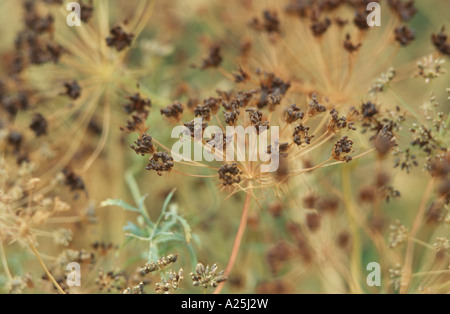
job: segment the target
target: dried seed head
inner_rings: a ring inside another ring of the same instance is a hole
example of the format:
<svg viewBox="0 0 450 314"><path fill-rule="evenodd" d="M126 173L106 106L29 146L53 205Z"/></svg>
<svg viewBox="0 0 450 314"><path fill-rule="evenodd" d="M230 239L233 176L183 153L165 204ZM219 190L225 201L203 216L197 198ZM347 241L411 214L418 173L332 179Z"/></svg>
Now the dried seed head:
<svg viewBox="0 0 450 314"><path fill-rule="evenodd" d="M319 37L323 35L328 29L331 25L331 21L329 18L326 18L322 21L318 20L313 21L312 26L311 24L311 29L314 35L314 36Z"/></svg>
<svg viewBox="0 0 450 314"><path fill-rule="evenodd" d="M224 271L219 271L217 264L215 264L210 267L209 265L205 267L202 263L198 263L196 267L196 271L189 273L194 286L200 286L206 289L206 288L210 287L215 288L221 283L226 281L228 279L224 275Z"/></svg>
<svg viewBox="0 0 450 314"><path fill-rule="evenodd" d="M391 8L398 16L402 21L409 21L417 12L417 10L414 5L414 1L412 0L389 0L389 4Z"/></svg>
<svg viewBox="0 0 450 314"><path fill-rule="evenodd" d="M347 127L347 121L346 117L339 117L339 114L337 110L336 109L332 109L330 112L331 118L330 122L328 124L328 129L330 132L337 133L339 130L344 128Z"/></svg>
<svg viewBox="0 0 450 314"><path fill-rule="evenodd" d="M64 83L65 89L66 87L66 92L65 94L74 100L78 99L81 95L81 88L78 83L78 82L74 80L74 81Z"/></svg>
<svg viewBox="0 0 450 314"><path fill-rule="evenodd" d="M223 59L220 52L221 49L219 45L215 44L210 47L210 48L208 57L203 60L200 69L205 69L213 67L218 67L221 63Z"/></svg>
<svg viewBox="0 0 450 314"><path fill-rule="evenodd" d="M350 34L347 34L344 43L344 48L350 53L352 53L358 50L362 45L362 43L354 44L352 43L351 39Z"/></svg>
<svg viewBox="0 0 450 314"><path fill-rule="evenodd" d="M125 112L128 114L135 112L139 114L144 114L144 115L149 113L149 111L148 111L151 106L151 100L147 98L142 98L139 93L136 94L128 98L131 101L123 106Z"/></svg>
<svg viewBox="0 0 450 314"><path fill-rule="evenodd" d="M406 46L410 44L415 38L415 32L409 28L405 25L398 27L394 30L395 36L396 41L400 43L401 46Z"/></svg>
<svg viewBox="0 0 450 314"><path fill-rule="evenodd" d="M46 119L39 113L35 113L33 117L32 123L30 125L30 129L32 129L36 135L37 137L48 134L47 133L47 126L48 124Z"/></svg>
<svg viewBox="0 0 450 314"><path fill-rule="evenodd" d="M219 174L219 178L222 182L223 186L227 186L235 184L240 184L241 180L242 171L240 171L237 165L237 163L231 163L233 164L228 164L224 165L220 168L218 172Z"/></svg>
<svg viewBox="0 0 450 314"><path fill-rule="evenodd" d="M349 137L345 136L338 140L333 149L332 154L333 158L337 160L342 161L348 162L352 160L352 156L348 156L352 151L353 141L347 138Z"/></svg>
<svg viewBox="0 0 450 314"><path fill-rule="evenodd" d="M171 271L168 272L168 279L162 279L161 283L156 283L155 288L157 294L171 294L175 293L177 289L178 289L181 282L184 278L183 277L183 269L181 269L177 272Z"/></svg>
<svg viewBox="0 0 450 314"><path fill-rule="evenodd" d="M253 18L249 24L249 26L259 31L264 31L268 33L280 33L280 22L277 15L277 12L267 10L263 12L263 18L261 21L258 17Z"/></svg>
<svg viewBox="0 0 450 314"><path fill-rule="evenodd" d="M152 138L149 134L145 133L143 133L138 139L134 141L135 145L130 145L130 147L137 153L135 154L140 154L143 156L146 154L154 154L156 150L156 149L153 143Z"/></svg>
<svg viewBox="0 0 450 314"><path fill-rule="evenodd" d="M311 95L311 101L309 105L309 109L308 114L311 116L313 116L319 113L325 112L326 111L326 107L320 104L317 97L317 93L316 95L315 93Z"/></svg>
<svg viewBox="0 0 450 314"><path fill-rule="evenodd" d="M158 261L148 263L143 267L139 269L139 273L143 276L149 273L161 270L176 262L178 258L178 255L174 254L164 256L157 260Z"/></svg>
<svg viewBox="0 0 450 314"><path fill-rule="evenodd" d="M309 194L303 198L303 206L308 209L312 209L316 208L316 203L319 199L319 197L314 194Z"/></svg>
<svg viewBox="0 0 450 314"><path fill-rule="evenodd" d="M306 215L306 223L308 228L313 232L317 231L319 229L321 221L321 216L317 213L311 213Z"/></svg>
<svg viewBox="0 0 450 314"><path fill-rule="evenodd" d="M121 26L116 26L110 30L110 32L111 36L106 38L106 42L109 47L113 47L119 52L126 48L131 46L134 36L135 35L131 33L127 33Z"/></svg>
<svg viewBox="0 0 450 314"><path fill-rule="evenodd" d="M285 114L285 119L288 124L290 124L295 122L298 120L302 120L304 116L304 114L301 110L301 109L296 106L296 104L292 104L291 106L286 109Z"/></svg>
<svg viewBox="0 0 450 314"><path fill-rule="evenodd" d="M145 170L151 170L156 171L159 176L162 176L163 171L164 172L169 172L174 166L173 158L167 153L165 152L158 152L153 154L152 158L149 161L149 163Z"/></svg>
<svg viewBox="0 0 450 314"><path fill-rule="evenodd" d="M179 121L181 118L181 114L182 114L184 110L184 106L178 101L164 109L161 109L160 111L162 115L167 117L168 118L172 118L177 121Z"/></svg>
<svg viewBox="0 0 450 314"><path fill-rule="evenodd" d="M314 137L314 135L309 135L309 132L310 128L303 125L304 124L299 124L301 125L295 127L293 135L293 141L296 145L300 146L304 143L308 145L311 144L311 141Z"/></svg>
<svg viewBox="0 0 450 314"><path fill-rule="evenodd" d="M444 33L445 29L443 26L439 34L432 34L431 38L433 44L442 54L446 55L450 55L450 42L447 42L448 36Z"/></svg>
<svg viewBox="0 0 450 314"><path fill-rule="evenodd" d="M86 190L85 185L83 179L69 168L65 168L62 172L64 174L65 178L65 184L70 187L71 191L78 191L76 190L84 191Z"/></svg>

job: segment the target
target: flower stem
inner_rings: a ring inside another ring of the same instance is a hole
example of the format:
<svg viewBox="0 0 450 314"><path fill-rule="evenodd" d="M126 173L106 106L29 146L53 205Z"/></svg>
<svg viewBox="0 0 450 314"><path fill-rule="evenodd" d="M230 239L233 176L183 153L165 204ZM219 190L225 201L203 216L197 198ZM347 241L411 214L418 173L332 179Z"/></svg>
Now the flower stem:
<svg viewBox="0 0 450 314"><path fill-rule="evenodd" d="M50 272L46 266L39 253L34 245L30 239L29 244L29 245L31 249L36 256L41 266L44 270L48 277L52 282L60 294L66 294L64 291L57 282Z"/></svg>
<svg viewBox="0 0 450 314"><path fill-rule="evenodd" d="M227 277L229 276L234 266L241 244L243 236L244 235L248 220L248 217L252 196L250 192L246 194L246 196L242 212L240 224L236 235L232 251L225 271L224 276ZM219 294L224 286L224 281L217 286L213 294Z"/></svg>
<svg viewBox="0 0 450 314"><path fill-rule="evenodd" d="M431 179L429 182L424 194L417 214L409 235L408 239L405 259L402 278L401 277L400 290L400 294L405 294L408 290L411 281L412 275L413 262L414 254L414 238L421 226L423 221L423 217L426 211L426 207L427 201L433 189L434 179Z"/></svg>

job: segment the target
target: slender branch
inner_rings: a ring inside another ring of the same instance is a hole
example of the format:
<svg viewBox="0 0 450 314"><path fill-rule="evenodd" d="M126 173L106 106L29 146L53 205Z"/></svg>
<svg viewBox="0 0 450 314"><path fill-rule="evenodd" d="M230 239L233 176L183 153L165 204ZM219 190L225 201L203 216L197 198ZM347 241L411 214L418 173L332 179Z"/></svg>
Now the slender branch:
<svg viewBox="0 0 450 314"><path fill-rule="evenodd" d="M405 260L404 265L403 274L401 278L400 289L400 293L402 294L406 293L409 287L411 281L412 275L413 262L414 252L414 242L413 240L417 232L421 227L424 214L425 214L427 201L433 189L434 179L431 179L423 195L418 212L416 216L408 238Z"/></svg>
<svg viewBox="0 0 450 314"><path fill-rule="evenodd" d="M247 224L249 211L252 198L252 194L247 192L244 204L240 224L238 229L233 247L228 264L224 274L227 278L230 274L236 261L237 256L241 245L242 240ZM214 292L214 294L219 294L223 288L225 282L221 282L217 287Z"/></svg>
<svg viewBox="0 0 450 314"><path fill-rule="evenodd" d="M30 239L29 242L29 246L30 248L36 256L41 266L44 270L48 277L52 282L55 287L59 292L61 294L66 294L59 284L57 282L46 266L40 255L38 251Z"/></svg>

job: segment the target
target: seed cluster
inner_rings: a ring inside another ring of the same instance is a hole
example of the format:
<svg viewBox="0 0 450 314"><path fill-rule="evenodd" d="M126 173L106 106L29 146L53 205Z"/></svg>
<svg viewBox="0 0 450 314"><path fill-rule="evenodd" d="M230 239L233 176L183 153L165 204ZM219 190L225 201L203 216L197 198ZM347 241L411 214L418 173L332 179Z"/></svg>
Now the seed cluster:
<svg viewBox="0 0 450 314"><path fill-rule="evenodd" d="M219 178L222 182L223 186L227 186L240 183L241 181L241 177L242 173L237 166L237 163L233 163L231 164L226 164L221 167L218 172L219 174Z"/></svg>
<svg viewBox="0 0 450 314"><path fill-rule="evenodd" d="M439 34L432 34L432 37L431 37L433 45L443 54L446 55L450 55L450 43L448 40L448 36L444 33L445 29L443 26Z"/></svg>
<svg viewBox="0 0 450 314"><path fill-rule="evenodd" d="M171 105L164 109L162 109L160 110L161 114L167 117L168 118L172 118L177 121L180 120L182 114L184 110L184 106L179 102L175 102L175 103Z"/></svg>
<svg viewBox="0 0 450 314"><path fill-rule="evenodd" d="M111 36L106 38L106 42L109 47L113 47L119 52L123 50L127 47L130 47L134 38L134 34L130 33L128 33L120 26L116 26L110 30L110 32Z"/></svg>
<svg viewBox="0 0 450 314"><path fill-rule="evenodd" d="M155 262L152 262L147 264L139 270L140 275L145 275L149 273L161 270L176 262L178 258L178 255L174 254L164 256L159 259Z"/></svg>
<svg viewBox="0 0 450 314"><path fill-rule="evenodd" d="M346 155L352 153L353 141L351 140L346 136L345 136L340 139L337 142L334 147L332 154L334 159L341 161L343 161L348 162L352 160L352 158L353 157Z"/></svg>
<svg viewBox="0 0 450 314"><path fill-rule="evenodd" d="M209 264L205 267L202 263L198 263L196 267L195 273L191 271L190 275L194 286L201 286L205 288L211 287L215 288L219 284L226 281L228 279L224 275L224 271L219 271L217 264L213 264L210 268Z"/></svg>
<svg viewBox="0 0 450 314"><path fill-rule="evenodd" d="M171 294L175 293L183 279L183 269L181 269L177 272L171 271L168 272L168 279L163 278L161 282L160 283L156 283L156 287L155 289L157 294Z"/></svg>
<svg viewBox="0 0 450 314"><path fill-rule="evenodd" d="M146 170L151 170L156 171L159 176L162 176L162 173L170 171L173 167L174 166L173 159L168 153L164 152L158 152L153 154L152 158L149 160L149 164L147 165Z"/></svg>
<svg viewBox="0 0 450 314"><path fill-rule="evenodd" d="M152 137L148 134L147 133L143 133L138 139L134 141L135 145L130 145L130 146L136 153L137 154L141 154L143 157L147 154L154 154L156 150L155 146L154 146Z"/></svg>

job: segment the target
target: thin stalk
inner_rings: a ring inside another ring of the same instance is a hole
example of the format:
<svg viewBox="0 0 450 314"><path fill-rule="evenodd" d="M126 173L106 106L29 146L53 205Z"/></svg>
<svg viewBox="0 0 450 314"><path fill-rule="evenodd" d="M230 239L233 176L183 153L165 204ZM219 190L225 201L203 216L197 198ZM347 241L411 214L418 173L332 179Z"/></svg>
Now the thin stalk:
<svg viewBox="0 0 450 314"><path fill-rule="evenodd" d="M48 277L52 282L57 290L58 290L60 294L66 294L64 291L57 282L48 269L45 264L40 255L38 251L30 239L29 242L29 246L30 248L36 256L41 266Z"/></svg>
<svg viewBox="0 0 450 314"><path fill-rule="evenodd" d="M414 252L414 238L421 226L423 221L423 217L426 211L426 207L427 201L433 189L434 179L431 179L429 182L424 194L423 195L418 212L416 216L408 238L407 246L404 265L403 274L401 278L400 289L400 294L405 294L408 290L411 281L412 275L413 262Z"/></svg>
<svg viewBox="0 0 450 314"><path fill-rule="evenodd" d="M240 224L236 235L233 247L224 275L227 277L229 276L234 266L241 244L243 236L244 235L248 220L248 216L252 199L252 195L249 191L246 195L242 212ZM221 282L217 287L214 292L214 294L219 294L223 288L225 282Z"/></svg>

